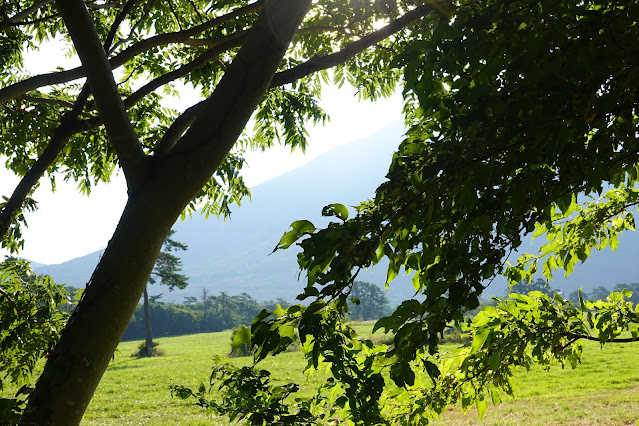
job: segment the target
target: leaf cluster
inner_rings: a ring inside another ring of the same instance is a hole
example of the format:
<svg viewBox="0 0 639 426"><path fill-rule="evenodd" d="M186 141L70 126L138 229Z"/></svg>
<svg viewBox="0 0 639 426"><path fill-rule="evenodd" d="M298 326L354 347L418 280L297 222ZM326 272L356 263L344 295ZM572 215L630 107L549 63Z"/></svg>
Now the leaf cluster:
<svg viewBox="0 0 639 426"><path fill-rule="evenodd" d="M13 398L0 399L0 420L19 413L30 391L31 376L38 361L49 354L57 342L68 316L59 310L60 306L70 303L69 295L62 285L55 284L49 276L37 276L32 272L28 262L8 257L0 266L0 391L6 384L23 385Z"/></svg>
<svg viewBox="0 0 639 426"><path fill-rule="evenodd" d="M252 328L257 360L284 350L278 328L297 326L311 367L327 361L336 380L334 405L344 410L343 418L355 423L423 424L457 401L485 412L488 391L496 402L499 391L510 393L511 367L556 361L576 365L581 355L577 339L614 340L636 320L635 310L622 293L613 293L607 302L581 302L580 306L541 293L519 296L485 309L471 325L474 340L447 364L439 351L440 337L449 326L462 324L464 313L479 306L479 297L493 278L504 273L512 283L531 281L540 260L547 279L560 267L570 274L576 263L585 260L594 248L616 247L619 232L635 228L630 208L636 205L637 167L637 56L636 43L639 8L635 1L511 1L457 1L453 14L435 14L420 22L392 64L403 72L406 120L410 128L373 200L360 204L354 217L348 218L339 205L326 206L324 213L337 219L320 230L306 220L295 221L275 249L299 245L298 264L307 277L306 289L298 298L311 304L259 315ZM359 272L380 262L383 257L388 260L387 286L400 273L412 274L416 296L400 304L392 314L379 320L374 328L394 333L393 345L385 348L360 339L343 323L349 295ZM524 234L546 235L548 242L537 255L526 255L515 265L506 264L507 255L519 248ZM388 371L392 387L380 371Z"/></svg>

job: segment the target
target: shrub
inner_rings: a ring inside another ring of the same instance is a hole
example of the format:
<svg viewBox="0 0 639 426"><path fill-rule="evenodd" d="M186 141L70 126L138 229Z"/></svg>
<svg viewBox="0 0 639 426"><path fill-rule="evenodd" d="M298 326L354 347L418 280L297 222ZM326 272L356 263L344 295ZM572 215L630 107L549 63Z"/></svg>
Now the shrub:
<svg viewBox="0 0 639 426"><path fill-rule="evenodd" d="M165 354L164 349L158 348L159 342L155 341L153 343L153 354L148 354L145 343L144 341L139 344L137 350L130 356L139 358L151 356L164 356Z"/></svg>

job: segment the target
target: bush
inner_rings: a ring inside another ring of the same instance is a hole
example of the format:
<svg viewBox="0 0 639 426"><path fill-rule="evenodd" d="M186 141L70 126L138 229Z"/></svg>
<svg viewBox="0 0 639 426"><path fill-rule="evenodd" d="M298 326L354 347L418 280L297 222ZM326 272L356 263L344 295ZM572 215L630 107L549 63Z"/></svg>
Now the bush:
<svg viewBox="0 0 639 426"><path fill-rule="evenodd" d="M457 327L449 327L445 329L443 337L441 340L442 343L456 343L454 344L468 343L472 341L470 334L462 332L461 328Z"/></svg>
<svg viewBox="0 0 639 426"><path fill-rule="evenodd" d="M144 340L138 346L137 350L130 356L139 358L151 356L164 356L165 354L163 349L158 348L159 342L155 341L153 343L153 353L148 355L146 347Z"/></svg>

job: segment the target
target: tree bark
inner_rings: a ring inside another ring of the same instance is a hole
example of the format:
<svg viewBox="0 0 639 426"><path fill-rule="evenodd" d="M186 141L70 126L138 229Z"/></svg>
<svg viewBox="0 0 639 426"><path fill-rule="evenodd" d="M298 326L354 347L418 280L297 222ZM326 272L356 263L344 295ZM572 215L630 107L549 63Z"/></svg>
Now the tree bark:
<svg viewBox="0 0 639 426"><path fill-rule="evenodd" d="M128 201L115 232L90 280L83 297L72 315L33 392L22 420L22 424L39 425L73 425L79 423L143 293L156 259L173 224L186 205L191 201L228 154L269 85L293 36L310 6L311 0L272 0L267 1L247 40L189 132L163 157L147 157L137 165L135 184L129 183Z"/></svg>
<svg viewBox="0 0 639 426"><path fill-rule="evenodd" d="M144 309L145 335L145 344L146 356L153 356L154 353L153 348L152 332L151 325L149 305L149 301L147 287L149 286L145 286L143 295Z"/></svg>

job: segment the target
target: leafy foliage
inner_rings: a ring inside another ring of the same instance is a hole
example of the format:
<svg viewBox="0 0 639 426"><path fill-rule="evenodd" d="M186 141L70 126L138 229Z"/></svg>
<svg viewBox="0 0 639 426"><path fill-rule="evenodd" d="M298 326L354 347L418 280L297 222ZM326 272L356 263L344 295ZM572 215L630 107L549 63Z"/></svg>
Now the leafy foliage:
<svg viewBox="0 0 639 426"><path fill-rule="evenodd" d="M231 351L230 356L238 357L239 356L251 356L253 352L251 342L251 329L245 326L241 326L233 329L231 336Z"/></svg>
<svg viewBox="0 0 639 426"><path fill-rule="evenodd" d="M485 285L501 273L513 284L530 281L540 268L548 281L559 268L568 274L595 249L616 248L619 232L634 229L634 216L628 210L637 204L638 159L636 150L637 116L637 21L639 6L633 1L570 1L506 2L487 0L476 2L456 1L454 16L435 14L420 22L404 50L391 60L403 72L406 122L411 126L373 200L360 205L354 218L340 217L333 204L324 211L339 220L321 229L307 221L296 221L275 249L284 249L297 242L302 249L297 261L307 277L307 286L299 298L310 303L259 314L252 327L256 361L283 351L288 343L285 332L297 326L310 369L326 363L334 377L328 397L318 393L319 406L329 406L329 414L356 424L426 424L451 404L460 403L465 410L475 404L481 417L489 399L499 402L499 392L512 393L510 379L512 367L555 362L577 366L581 352L577 340L630 341L636 340L636 308L626 300L632 293L611 292L606 301L573 303L538 292L517 296L484 309L470 325L473 342L461 347L452 358L439 352L440 337L448 327L463 323L464 313L477 307ZM393 313L379 320L374 328L395 334L392 347L359 339L342 319L348 310L348 298L359 271L379 263L382 258L388 259L387 285L402 271L412 274L416 297L403 302ZM513 266L505 260L526 234L545 235L548 241L536 254L525 254ZM633 338L619 338L621 331L630 330Z"/></svg>
<svg viewBox="0 0 639 426"><path fill-rule="evenodd" d="M68 303L68 294L62 285L55 284L49 276L37 276L32 272L28 262L8 257L0 266L0 360L0 391L6 384L23 385L14 398L0 398L0 419L17 419L30 390L31 376L38 361L48 355L58 340L68 316L60 311L60 307Z"/></svg>
<svg viewBox="0 0 639 426"><path fill-rule="evenodd" d="M231 421L245 419L249 425L309 425L316 424L316 418L310 412L308 408L309 402L301 399L296 399L296 404L292 405L283 401L300 388L297 384L273 385L270 381L270 373L265 370L257 370L251 367L238 368L216 356L214 360L216 364L210 378L211 386L218 381L222 382L219 389L225 388L225 393L223 399L220 403L206 399L207 389L203 384L195 392L189 388L175 385L171 386L172 395L182 399L197 398L197 405L204 407L210 413L228 416Z"/></svg>
<svg viewBox="0 0 639 426"><path fill-rule="evenodd" d="M437 351L445 329L462 324L465 312L477 307L486 283L504 273L512 283L532 280L540 264L547 280L560 268L568 274L594 250L617 246L618 233L636 226L628 209L637 204L637 76L639 4L633 1L458 1L446 4L404 0L341 2L320 0L313 3L264 96L257 107L255 132L246 135L203 188L201 184L176 210L192 211L203 200L206 214L228 215L229 205L248 193L239 174L243 149L264 149L279 140L293 147L305 148L304 122L327 119L316 102L323 82L350 83L364 99L388 95L401 80L404 85L406 121L410 128L373 200L360 205L354 218L339 204L328 205L323 213L338 220L321 229L307 221L297 221L276 247L282 250L297 242L302 249L297 261L309 280L300 299L309 303L260 312L251 327L256 362L290 347L297 329L310 369L326 364L333 376L312 400L287 402L297 385L273 386L264 370L218 364L211 379L222 379L222 402L206 401L201 390L178 389L182 396L196 396L203 407L257 424L314 422L325 419L366 424L424 424L450 404L476 405L480 415L486 410L487 391L496 402L496 391L511 392L508 380L511 366L555 360L575 364L580 354L576 339L618 340L624 327L636 336L634 307L624 299L630 293L612 293L606 302L581 302L578 307L536 292L485 309L470 327L474 339L450 362ZM114 95L123 99L124 121L141 144L122 145L102 128L103 112L98 109L98 96L72 81L84 77L82 69L61 71L33 80L23 69L23 52L50 37L69 38L53 3L8 2L3 11L0 134L7 167L26 179L32 171L36 181L23 181L30 190L44 173L77 181L86 193L94 183L107 181L119 165L151 182L186 151L171 151L205 104L197 104L179 116L159 102L177 94L173 82L192 84L205 98L212 94L242 45L263 3L190 1L87 3L96 35L113 68L123 68ZM358 271L388 259L387 285L402 271L412 274L416 294L375 325L394 335L391 347L360 339L344 319ZM18 214L30 191L22 191L2 206L5 245L19 249ZM528 233L549 239L536 255L524 255L514 266L504 261ZM139 147L141 168L125 164Z"/></svg>
<svg viewBox="0 0 639 426"><path fill-rule="evenodd" d="M554 296L552 295L560 291L557 289L552 289L549 284L544 278L539 278L534 281L528 282L524 280L512 285L506 290L506 294L513 293L521 294L525 294L532 291L537 291L545 294L549 296Z"/></svg>

